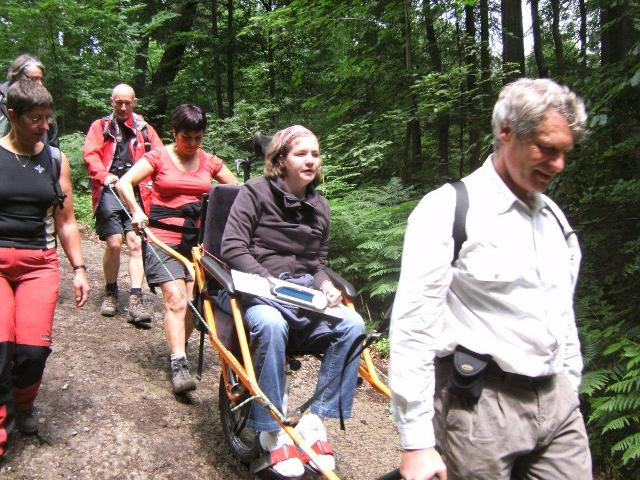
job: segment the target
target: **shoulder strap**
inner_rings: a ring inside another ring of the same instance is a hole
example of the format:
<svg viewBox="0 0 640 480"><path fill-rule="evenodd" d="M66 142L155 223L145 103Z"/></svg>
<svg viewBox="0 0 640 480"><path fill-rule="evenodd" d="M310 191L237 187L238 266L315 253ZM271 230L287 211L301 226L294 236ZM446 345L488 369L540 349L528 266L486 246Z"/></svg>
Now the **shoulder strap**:
<svg viewBox="0 0 640 480"><path fill-rule="evenodd" d="M52 183L56 197L54 201L54 207L64 208L63 206L66 195L62 191L59 181L62 161L61 149L46 144L45 147L50 160L51 166Z"/></svg>
<svg viewBox="0 0 640 480"><path fill-rule="evenodd" d="M139 130L143 138L144 146L145 153L147 153L151 150L151 146L148 135L148 128L147 130L148 125L146 121L139 116L133 112L133 122L135 130Z"/></svg>
<svg viewBox="0 0 640 480"><path fill-rule="evenodd" d="M0 137L4 136L10 131L11 127L7 112L6 97L0 90Z"/></svg>
<svg viewBox="0 0 640 480"><path fill-rule="evenodd" d="M449 183L454 187L456 194L456 203L454 221L452 231L454 242L454 251L452 265L457 259L463 243L467 240L466 231L466 218L469 205L468 191L464 182L459 181Z"/></svg>
<svg viewBox="0 0 640 480"><path fill-rule="evenodd" d="M110 120L110 116L106 116L102 118L103 122L103 135L105 142L110 136L109 132Z"/></svg>
<svg viewBox="0 0 640 480"><path fill-rule="evenodd" d="M572 235L577 235L576 230L569 229L562 223L559 217L554 208L549 202L545 202L546 207L548 211L550 211L553 216L558 224L562 232L566 241Z"/></svg>
<svg viewBox="0 0 640 480"><path fill-rule="evenodd" d="M148 135L147 124L145 123L140 130L141 133L143 138L144 143L144 147L145 153L148 153L151 149L151 144Z"/></svg>

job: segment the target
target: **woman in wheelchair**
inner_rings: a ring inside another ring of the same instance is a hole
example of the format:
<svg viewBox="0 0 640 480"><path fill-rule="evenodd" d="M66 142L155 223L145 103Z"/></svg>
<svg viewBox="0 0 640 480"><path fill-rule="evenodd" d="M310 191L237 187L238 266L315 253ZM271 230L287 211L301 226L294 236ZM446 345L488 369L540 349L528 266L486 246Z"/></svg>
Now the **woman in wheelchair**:
<svg viewBox="0 0 640 480"><path fill-rule="evenodd" d="M191 259L191 249L196 243L202 195L210 190L212 180L222 183L237 183L235 176L223 163L221 159L204 151L200 147L206 129L207 119L202 109L195 105L185 104L177 107L172 116L172 133L175 143L148 153L123 176L116 186L119 194L127 204L132 214L132 223L137 230L148 224L156 237L187 258ZM149 244L145 249L145 272L150 287L160 286L163 294L165 334L170 355L171 381L174 393L181 394L195 389L196 385L191 376L185 352L185 345L193 329L191 313L187 311L187 296L191 298L193 290L193 279L183 264L160 249ZM149 219L137 200L134 187L149 176L153 183Z"/></svg>
<svg viewBox="0 0 640 480"><path fill-rule="evenodd" d="M232 269L264 276L278 277L320 290L326 295L329 305L336 306L342 302L341 292L335 288L324 269L329 242L329 208L327 200L318 194L315 187L321 180L321 164L318 140L312 132L302 126L294 125L276 133L267 149L264 176L249 180L241 189L229 215L222 241L222 256ZM350 416L357 381L359 360L344 364L350 348L364 332L364 320L354 311L344 307L344 317L339 319L255 297L243 304L259 387L281 412L285 382L285 351L324 353L316 387L317 397L295 428L331 471L336 467L322 421L326 417ZM287 452L286 459L275 464L273 468L282 476L295 477L303 474L304 466L295 449L288 448L292 443L289 437L262 407L253 403L247 426L259 434L261 447L280 459L279 453Z"/></svg>

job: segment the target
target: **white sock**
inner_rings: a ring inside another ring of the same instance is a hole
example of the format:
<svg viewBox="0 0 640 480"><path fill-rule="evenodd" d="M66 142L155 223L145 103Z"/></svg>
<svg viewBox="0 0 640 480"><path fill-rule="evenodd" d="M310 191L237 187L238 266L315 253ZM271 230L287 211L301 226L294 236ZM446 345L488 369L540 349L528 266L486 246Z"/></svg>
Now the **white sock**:
<svg viewBox="0 0 640 480"><path fill-rule="evenodd" d="M186 360L186 354L183 350L182 352L171 353L170 358L172 362L182 358L185 358Z"/></svg>

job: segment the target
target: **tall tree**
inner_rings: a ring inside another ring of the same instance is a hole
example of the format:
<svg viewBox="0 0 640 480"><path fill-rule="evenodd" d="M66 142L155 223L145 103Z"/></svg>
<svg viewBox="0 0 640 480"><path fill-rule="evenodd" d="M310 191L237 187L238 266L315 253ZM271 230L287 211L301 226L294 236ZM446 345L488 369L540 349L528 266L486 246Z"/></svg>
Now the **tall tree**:
<svg viewBox="0 0 640 480"><path fill-rule="evenodd" d="M601 43L601 64L608 70L614 71L617 66L630 58L633 59L632 49L640 39L640 33L634 26L634 18L633 13L639 13L638 4L632 5L632 0L624 0L618 1L606 0L601 3L600 13ZM617 86L618 93L609 100L610 113L616 124L625 125L625 128L617 128L611 129L611 144L621 144L629 137L627 126L637 122L638 97L636 92L626 86L626 81ZM614 178L637 178L640 173L640 160L637 153L615 155L617 160L608 165Z"/></svg>
<svg viewBox="0 0 640 480"><path fill-rule="evenodd" d="M551 0L552 20L552 35L554 44L554 48L556 60L556 71L560 74L562 74L564 67L564 51L560 29L560 0Z"/></svg>
<svg viewBox="0 0 640 480"><path fill-rule="evenodd" d="M477 94L477 79L478 65L476 45L476 32L474 11L475 7L467 4L464 9L465 13L465 49L466 83L468 114L470 154L469 155L469 166L470 170L475 170L479 163L481 145L480 144L480 125L478 121L478 105L476 100Z"/></svg>
<svg viewBox="0 0 640 480"><path fill-rule="evenodd" d="M409 101L409 121L407 121L405 139L403 149L403 180L407 181L411 181L420 170L421 162L421 129L418 117L418 104L417 95L412 89L414 73L412 45L412 13L413 9L411 0L404 0L405 47L406 90Z"/></svg>
<svg viewBox="0 0 640 480"><path fill-rule="evenodd" d="M628 54L634 43L638 41L640 33L634 25L634 20L632 17L632 12L638 12L638 5L632 6L632 0L604 0L601 2L600 15L601 41L601 63L604 65L611 64L623 60Z"/></svg>
<svg viewBox="0 0 640 480"><path fill-rule="evenodd" d="M227 56L227 88L228 116L233 118L235 107L235 94L234 71L235 43L234 20L234 5L233 0L228 0L227 5L227 42L226 46Z"/></svg>
<svg viewBox="0 0 640 480"><path fill-rule="evenodd" d="M266 30L267 70L268 68L268 80L269 96L271 100L275 100L276 83L275 76L274 51L274 47L273 43L274 41L273 28L269 26ZM266 12L271 12L274 10L275 6L274 0L262 0L261 3Z"/></svg>
<svg viewBox="0 0 640 480"><path fill-rule="evenodd" d="M132 85L137 97L144 97L146 92L145 90L147 75L149 46L150 38L150 33L147 26L150 22L154 12L155 6L153 0L145 0L143 9L136 14L137 25L139 25L136 45L134 57L134 73L132 81Z"/></svg>
<svg viewBox="0 0 640 480"><path fill-rule="evenodd" d="M505 72L505 79L509 81L525 74L524 41L523 30L521 2L516 0L501 0L502 39L503 53L503 64ZM517 71L513 73L514 65Z"/></svg>
<svg viewBox="0 0 640 480"><path fill-rule="evenodd" d="M491 89L491 64L490 43L489 10L488 0L480 0L479 4L480 10L480 60L481 82L483 97L483 108L487 109L489 104L492 100Z"/></svg>
<svg viewBox="0 0 640 480"><path fill-rule="evenodd" d="M583 66L586 66L587 46L587 11L585 3L585 0L579 0L579 9L580 25L579 30L580 46L580 50L579 59Z"/></svg>
<svg viewBox="0 0 640 480"><path fill-rule="evenodd" d="M191 29L197 13L198 0L185 0L176 6L177 17L172 21L172 30L173 34L167 41L167 45L160 60L158 67L152 78L150 90L153 94L153 102L150 106L149 113L151 120L158 130L162 131L168 102L169 87L177 75L187 44L184 37Z"/></svg>
<svg viewBox="0 0 640 480"><path fill-rule="evenodd" d="M539 0L531 0L531 13L533 37L534 54L538 70L538 76L541 78L549 76L549 72L548 67L545 62L541 31L541 22L539 12Z"/></svg>
<svg viewBox="0 0 640 480"><path fill-rule="evenodd" d="M218 118L224 118L225 116L223 101L221 75L221 69L220 52L222 43L220 40L218 22L218 0L211 0L211 31L213 39L213 55L214 77L215 99L216 110Z"/></svg>
<svg viewBox="0 0 640 480"><path fill-rule="evenodd" d="M448 110L438 112L436 119L436 124L438 143L438 156L439 174L444 178L450 177L449 168L449 138L450 116ZM432 7L433 0L424 0L423 5L423 12L427 42L427 48L433 69L439 73L443 73L443 67L441 53L439 48L435 31L434 22L435 16Z"/></svg>

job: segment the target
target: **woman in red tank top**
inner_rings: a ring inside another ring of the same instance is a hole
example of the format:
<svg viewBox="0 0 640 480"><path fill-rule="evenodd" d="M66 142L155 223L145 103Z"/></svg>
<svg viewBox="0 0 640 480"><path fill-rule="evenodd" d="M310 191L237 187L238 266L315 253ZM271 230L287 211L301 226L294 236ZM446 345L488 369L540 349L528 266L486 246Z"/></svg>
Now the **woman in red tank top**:
<svg viewBox="0 0 640 480"><path fill-rule="evenodd" d="M138 229L143 225L149 225L153 233L162 241L190 259L191 249L197 241L192 229L198 228L201 196L209 191L213 180L222 183L237 183L235 176L217 156L208 154L200 148L206 128L207 117L199 106L186 104L177 107L172 116L172 133L175 143L149 153L139 161L121 178L116 187L132 213L132 224ZM193 279L182 263L149 243L145 253L145 272L150 286L160 285L163 293L164 309L164 324L171 365L173 393L182 394L195 389L196 385L191 376L185 352L185 344L193 330L193 322L187 303L193 292ZM135 199L133 187L149 176L153 181L150 210L146 213Z"/></svg>

